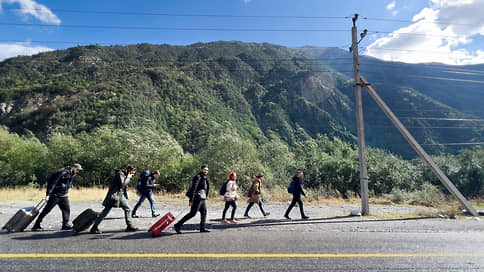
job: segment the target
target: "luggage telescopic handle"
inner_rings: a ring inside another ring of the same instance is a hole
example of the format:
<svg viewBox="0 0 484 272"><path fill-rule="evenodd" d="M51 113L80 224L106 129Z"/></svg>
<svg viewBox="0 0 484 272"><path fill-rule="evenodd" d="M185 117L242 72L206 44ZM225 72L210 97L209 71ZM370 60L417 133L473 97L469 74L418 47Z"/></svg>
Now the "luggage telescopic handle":
<svg viewBox="0 0 484 272"><path fill-rule="evenodd" d="M44 198L40 200L34 207L38 210L42 209L45 205L46 204L46 200Z"/></svg>

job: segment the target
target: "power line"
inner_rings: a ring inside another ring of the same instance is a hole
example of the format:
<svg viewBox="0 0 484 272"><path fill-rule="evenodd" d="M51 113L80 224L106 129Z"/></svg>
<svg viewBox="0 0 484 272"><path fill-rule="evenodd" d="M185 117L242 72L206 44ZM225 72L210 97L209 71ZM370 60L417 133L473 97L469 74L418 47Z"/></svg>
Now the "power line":
<svg viewBox="0 0 484 272"><path fill-rule="evenodd" d="M363 17L360 19L363 19L373 21L383 21L392 22L411 23L422 23L422 21L417 21L401 19L380 18ZM472 24L458 23L447 21L434 20L430 21L424 21L424 23L429 24L433 23L434 24L439 24L448 25L453 24L451 25L470 26L478 26L478 24Z"/></svg>
<svg viewBox="0 0 484 272"><path fill-rule="evenodd" d="M255 28L209 28L187 27L186 28L180 27L158 27L136 26L122 26L94 25L68 25L64 24L60 25L50 24L20 23L16 23L0 22L0 25L11 26L19 26L42 27L72 28L102 29L111 29L134 30L164 30L187 31L215 31L238 32L349 32L349 30L327 29L277 29Z"/></svg>
<svg viewBox="0 0 484 272"><path fill-rule="evenodd" d="M462 142L460 143L443 143L425 144L421 144L419 145L426 146L450 146L467 145L483 145L484 143L484 142Z"/></svg>
<svg viewBox="0 0 484 272"><path fill-rule="evenodd" d="M208 17L231 18L261 18L276 19L274 18L289 19L291 18L296 19L347 19L350 17L342 16L312 16L290 15L243 15L221 14L200 14L178 13L167 13L145 12L127 12L119 11L97 10L90 10L68 9L49 9L54 12L67 13L99 14L110 15L125 15L148 16L155 16L178 17ZM4 10L24 10L37 11L42 10L33 8L31 9L8 7Z"/></svg>

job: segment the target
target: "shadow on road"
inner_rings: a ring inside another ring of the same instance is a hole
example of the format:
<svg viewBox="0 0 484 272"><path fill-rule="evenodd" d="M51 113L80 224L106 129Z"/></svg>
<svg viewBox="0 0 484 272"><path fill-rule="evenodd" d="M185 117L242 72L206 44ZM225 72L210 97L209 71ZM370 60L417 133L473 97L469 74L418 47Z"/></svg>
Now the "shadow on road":
<svg viewBox="0 0 484 272"><path fill-rule="evenodd" d="M17 240L38 240L53 239L57 239L70 237L78 235L75 232L71 231L63 231L55 232L45 231L43 232L30 232L34 234L28 236L12 237L12 239Z"/></svg>
<svg viewBox="0 0 484 272"><path fill-rule="evenodd" d="M270 226L293 225L325 224L353 223L364 223L387 222L394 222L416 220L435 219L435 217L419 217L411 218L389 219L374 219L342 220L344 219L353 218L357 218L353 216L337 216L335 217L322 218L298 219L294 219L290 220L284 219L265 219L257 220L246 223L240 221L236 224L221 224L211 225L211 229L223 229L238 228L253 227ZM198 229L198 225L193 224L193 229ZM213 221L221 221L219 220L210 220ZM186 225L188 229L190 225Z"/></svg>

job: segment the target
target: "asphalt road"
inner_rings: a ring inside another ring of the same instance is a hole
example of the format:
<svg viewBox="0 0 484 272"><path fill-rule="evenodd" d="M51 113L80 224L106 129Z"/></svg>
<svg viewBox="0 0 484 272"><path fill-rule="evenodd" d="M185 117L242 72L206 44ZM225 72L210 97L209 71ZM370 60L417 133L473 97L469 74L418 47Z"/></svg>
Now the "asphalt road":
<svg viewBox="0 0 484 272"><path fill-rule="evenodd" d="M135 220L136 225L144 230L136 232L124 232L124 221L121 209L114 209L100 227L105 232L100 235L85 233L78 235L70 231L60 231L60 211L56 208L45 219L42 232L0 233L0 271L285 271L484 271L484 221L462 217L456 220L437 218L384 219L373 216L363 217L349 217L344 215L353 207L341 206L307 206L311 220L284 220L279 216L283 214L286 203L274 203L265 206L273 213L265 219L255 210L250 212L256 218L240 220L237 225L220 225L221 206L217 204L209 205L209 217L210 233L198 233L198 216L188 222L179 235L169 228L162 236L153 238L147 230L155 220L149 216L148 206L143 206L139 213L146 216ZM17 209L30 203L0 203L0 225L4 224ZM175 215L185 210L185 203L158 203L160 212L172 211ZM100 209L97 203L73 203L72 213L74 217L87 207ZM370 206L370 211L385 211L395 213L401 207ZM296 210L291 215L294 219L299 215ZM237 214L242 213L244 207L240 207Z"/></svg>

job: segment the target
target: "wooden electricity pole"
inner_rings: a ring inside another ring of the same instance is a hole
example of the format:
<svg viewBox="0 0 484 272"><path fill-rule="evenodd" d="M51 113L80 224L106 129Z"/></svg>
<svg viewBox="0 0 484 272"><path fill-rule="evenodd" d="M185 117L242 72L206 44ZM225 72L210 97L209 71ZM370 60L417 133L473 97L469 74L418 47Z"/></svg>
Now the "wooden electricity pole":
<svg viewBox="0 0 484 272"><path fill-rule="evenodd" d="M355 83L355 99L356 113L357 129L359 153L360 175L360 185L361 189L360 192L362 204L361 205L361 215L368 215L369 213L368 179L367 169L366 152L364 130L363 110L362 105L361 85L359 63L358 47L357 34L356 21L358 17L356 13L353 19L352 36L352 46L350 50L353 52L354 79ZM366 36L366 31L361 35L363 39L365 34Z"/></svg>

